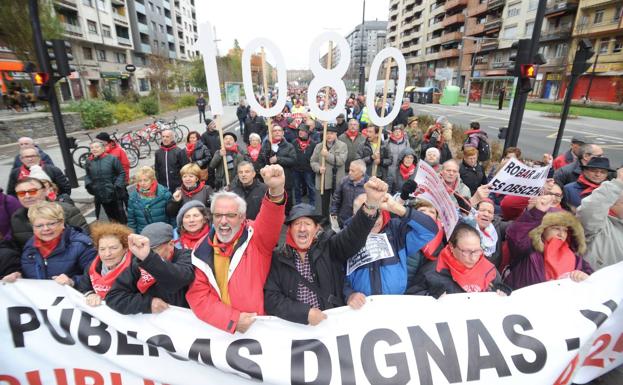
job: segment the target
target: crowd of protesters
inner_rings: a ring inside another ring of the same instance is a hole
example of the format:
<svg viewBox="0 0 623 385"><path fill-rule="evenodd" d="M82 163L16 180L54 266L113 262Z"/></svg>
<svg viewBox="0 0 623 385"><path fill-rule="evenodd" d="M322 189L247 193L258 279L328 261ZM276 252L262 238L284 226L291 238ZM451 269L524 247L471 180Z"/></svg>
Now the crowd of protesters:
<svg viewBox="0 0 623 385"><path fill-rule="evenodd" d="M541 195L530 198L490 193L488 182L511 158L522 159L520 148L507 148L499 163L493 161L488 139L476 121L471 124L464 144L452 148L452 125L442 120L422 128L408 100L404 100L393 123L383 128L372 124L364 97L352 95L335 122L321 123L309 112L304 95L290 95L281 114L266 120L242 102L236 111L240 129L224 133L222 141L214 121L205 118L205 100L197 100L203 128L189 132L185 144L176 143L172 131L164 131L152 167L142 167L129 176L119 147L104 133L91 143L84 184L94 200L98 220L89 226L71 199L71 188L64 174L30 138L21 138L6 193L0 192L0 277L7 283L21 278L50 279L81 291L90 306L105 304L123 314L159 313L171 306L189 307L199 319L230 333L247 331L258 315L274 315L296 323L316 325L328 316L323 310L346 305L359 310L370 295L407 294L438 297L454 293L490 291L509 296L514 289L567 277L580 282L594 271L623 259L623 169L614 170L601 148L581 137L572 138L570 150L553 160L549 154L534 162L552 166ZM423 198L414 177L421 161L436 171L460 218L451 234L444 233L440 208ZM377 112L389 108L377 103ZM102 208L108 220L100 220Z"/></svg>

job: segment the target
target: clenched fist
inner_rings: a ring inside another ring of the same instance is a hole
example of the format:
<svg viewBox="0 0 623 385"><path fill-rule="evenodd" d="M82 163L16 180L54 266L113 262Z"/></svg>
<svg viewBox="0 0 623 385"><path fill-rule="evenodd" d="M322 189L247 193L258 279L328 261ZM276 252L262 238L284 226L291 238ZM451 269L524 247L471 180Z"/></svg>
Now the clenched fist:
<svg viewBox="0 0 623 385"><path fill-rule="evenodd" d="M148 238L144 236L136 234L130 234L128 237L128 248L132 254L142 261L148 256L151 249L150 246L150 242Z"/></svg>
<svg viewBox="0 0 623 385"><path fill-rule="evenodd" d="M285 190L285 173L283 169L280 165L269 165L262 168L260 172L265 184L269 187L269 194L272 196L278 196L284 194Z"/></svg>

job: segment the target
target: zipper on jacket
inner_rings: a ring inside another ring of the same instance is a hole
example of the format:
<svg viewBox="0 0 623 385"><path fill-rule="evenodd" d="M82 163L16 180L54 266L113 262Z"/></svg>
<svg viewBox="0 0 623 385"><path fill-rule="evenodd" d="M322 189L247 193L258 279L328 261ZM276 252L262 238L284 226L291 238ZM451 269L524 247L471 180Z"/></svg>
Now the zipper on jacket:
<svg viewBox="0 0 623 385"><path fill-rule="evenodd" d="M166 177L167 189L170 189L169 181L168 170L168 151L165 151L165 173Z"/></svg>

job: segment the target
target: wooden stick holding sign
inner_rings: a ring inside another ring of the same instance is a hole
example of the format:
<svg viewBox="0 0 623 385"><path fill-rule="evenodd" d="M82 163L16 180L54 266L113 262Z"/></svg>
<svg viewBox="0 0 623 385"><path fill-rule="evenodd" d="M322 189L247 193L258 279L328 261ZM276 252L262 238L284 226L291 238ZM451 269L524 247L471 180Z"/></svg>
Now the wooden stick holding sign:
<svg viewBox="0 0 623 385"><path fill-rule="evenodd" d="M385 108L387 100L388 86L391 70L392 58L389 56L386 68L383 93L381 111L381 118L385 117ZM382 130L379 130L379 134L377 140L377 145L376 150L378 151L379 163L381 158ZM378 167L377 163L373 163L372 171L371 175L376 176Z"/></svg>
<svg viewBox="0 0 623 385"><path fill-rule="evenodd" d="M225 151L225 156L223 156L222 160L224 171L225 178L226 182L226 186L228 186L230 182L229 171L228 172L227 161L227 151L224 142L224 135L221 123L221 117L220 115L215 117L215 124L216 124L219 135L221 146L221 150Z"/></svg>
<svg viewBox="0 0 623 385"><path fill-rule="evenodd" d="M320 194L323 195L324 193L324 189L326 169L326 158L323 156L321 156L321 167L325 171L321 173L320 190ZM329 41L329 49L327 57L327 69L331 70L332 64L333 41ZM328 125L328 121L325 120L323 123L323 136L322 149L327 151L326 143L327 129ZM329 110L329 100L330 102L329 93L330 88L328 85L325 89L324 111Z"/></svg>
<svg viewBox="0 0 623 385"><path fill-rule="evenodd" d="M270 103L268 93L268 86L267 77L266 64L264 46L261 49L261 61L263 81L264 97L265 108L267 109L270 108ZM272 119L269 117L267 117L267 125L268 137L269 143L272 143Z"/></svg>

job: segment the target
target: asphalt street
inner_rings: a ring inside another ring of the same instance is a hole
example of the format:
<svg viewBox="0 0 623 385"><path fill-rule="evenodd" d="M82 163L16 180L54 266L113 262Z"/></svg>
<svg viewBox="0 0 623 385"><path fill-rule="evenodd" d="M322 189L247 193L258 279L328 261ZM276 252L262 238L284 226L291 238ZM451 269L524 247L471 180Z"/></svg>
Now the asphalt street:
<svg viewBox="0 0 623 385"><path fill-rule="evenodd" d="M569 147L570 140L573 135L583 135L593 143L598 144L603 147L605 154L610 160L611 166L616 167L623 165L623 122L619 121L585 117L579 117L567 120L560 152L566 151ZM423 114L429 114L435 116L446 116L451 123L468 127L471 121L479 121L482 128L486 131L490 138L496 139L500 128L508 125L510 109L498 110L496 106L461 105L457 106L448 106L429 104L412 104L416 115ZM526 158L541 159L543 154L552 152L561 119L543 116L542 112L525 110L518 145Z"/></svg>

